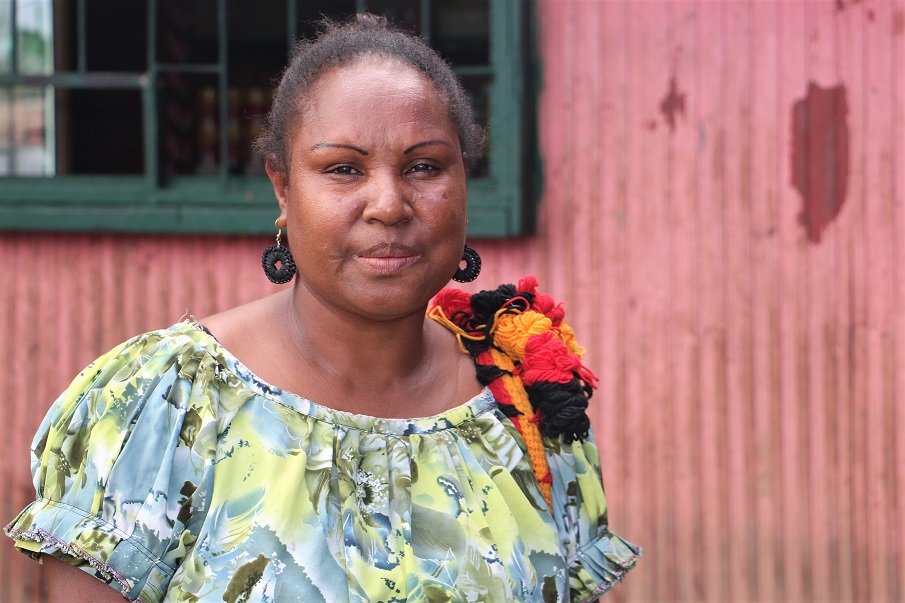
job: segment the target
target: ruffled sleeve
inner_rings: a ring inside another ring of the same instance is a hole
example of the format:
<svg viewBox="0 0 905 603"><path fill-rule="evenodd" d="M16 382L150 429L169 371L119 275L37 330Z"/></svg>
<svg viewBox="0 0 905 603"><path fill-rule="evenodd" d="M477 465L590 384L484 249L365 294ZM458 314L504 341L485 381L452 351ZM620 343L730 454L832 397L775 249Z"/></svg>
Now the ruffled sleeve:
<svg viewBox="0 0 905 603"><path fill-rule="evenodd" d="M216 452L218 363L189 336L170 329L142 335L112 350L87 367L54 404L43 421L32 444L32 468L37 498L4 529L20 550L37 559L42 554L54 555L120 589L126 598L150 602L162 600L173 573L192 547L206 511L211 467Z"/></svg>
<svg viewBox="0 0 905 603"><path fill-rule="evenodd" d="M641 549L623 539L608 528L607 505L601 478L598 452L592 430L585 439L566 444L561 438L545 439L546 455L552 478L553 516L569 560L571 601L576 602L594 601L620 581L635 564L641 554Z"/></svg>

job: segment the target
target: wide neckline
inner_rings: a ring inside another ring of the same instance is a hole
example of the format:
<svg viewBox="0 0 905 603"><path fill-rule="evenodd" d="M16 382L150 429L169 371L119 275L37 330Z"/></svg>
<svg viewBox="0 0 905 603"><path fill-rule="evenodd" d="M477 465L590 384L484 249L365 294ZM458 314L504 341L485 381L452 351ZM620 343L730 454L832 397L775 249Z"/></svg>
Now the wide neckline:
<svg viewBox="0 0 905 603"><path fill-rule="evenodd" d="M313 419L362 431L401 436L442 431L455 428L490 410L497 408L497 403L489 388L485 386L478 394L465 402L437 414L410 418L387 418L339 410L313 401L299 394L278 387L259 377L226 348L217 339L204 325L196 321L188 320L169 327L168 331L188 333L195 341L203 346L216 358L220 359L234 376L247 388L257 394L275 401Z"/></svg>

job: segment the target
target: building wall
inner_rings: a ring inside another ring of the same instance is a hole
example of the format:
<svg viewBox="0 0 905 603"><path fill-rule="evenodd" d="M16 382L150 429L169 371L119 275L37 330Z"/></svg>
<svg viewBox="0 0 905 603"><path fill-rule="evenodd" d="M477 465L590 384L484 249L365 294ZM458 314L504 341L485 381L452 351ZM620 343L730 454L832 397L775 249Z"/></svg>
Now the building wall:
<svg viewBox="0 0 905 603"><path fill-rule="evenodd" d="M472 242L485 259L478 289L534 273L544 289L561 299L602 383L590 409L601 446L612 527L646 549L639 566L611 596L616 601L905 600L905 305L905 0L752 0L700 1L538 0L544 87L539 114L545 185L537 235L513 240ZM48 404L84 364L131 334L171 324L188 312L200 317L274 291L260 273L258 254L270 242L258 238L31 234L0 234L0 330L0 402L8 427L0 469L0 517L8 519L31 498L27 445ZM0 601L40 601L38 566L0 546Z"/></svg>

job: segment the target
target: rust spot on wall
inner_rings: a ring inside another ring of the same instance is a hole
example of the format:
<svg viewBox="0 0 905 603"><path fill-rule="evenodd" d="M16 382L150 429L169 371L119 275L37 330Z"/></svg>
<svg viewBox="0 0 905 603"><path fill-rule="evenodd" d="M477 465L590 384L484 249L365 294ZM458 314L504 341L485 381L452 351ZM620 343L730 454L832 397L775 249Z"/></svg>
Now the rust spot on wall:
<svg viewBox="0 0 905 603"><path fill-rule="evenodd" d="M849 167L849 135L847 121L847 94L843 85L823 89L811 81L806 97L794 103L792 110L792 183L801 196L803 204L798 222L805 227L808 240L813 243L819 243L824 230L840 213L846 199Z"/></svg>
<svg viewBox="0 0 905 603"><path fill-rule="evenodd" d="M670 80L668 93L661 102L659 106L660 110L669 126L671 132L675 129L676 115L680 113L683 117L685 113L685 93L679 91L675 77L671 77Z"/></svg>
<svg viewBox="0 0 905 603"><path fill-rule="evenodd" d="M905 32L905 12L901 11L898 11L894 13L892 24L892 30L893 36L902 36Z"/></svg>

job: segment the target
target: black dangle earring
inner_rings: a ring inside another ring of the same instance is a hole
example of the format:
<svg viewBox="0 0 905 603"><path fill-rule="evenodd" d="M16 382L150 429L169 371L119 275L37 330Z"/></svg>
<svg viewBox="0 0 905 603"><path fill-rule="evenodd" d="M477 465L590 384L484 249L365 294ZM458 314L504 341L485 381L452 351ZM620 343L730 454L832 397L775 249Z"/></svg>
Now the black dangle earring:
<svg viewBox="0 0 905 603"><path fill-rule="evenodd" d="M262 267L268 279L275 284L283 284L289 282L294 276L296 272L296 266L292 255L288 248L284 247L280 244L281 234L281 229L278 228L278 232L276 236L276 243L265 249L262 255Z"/></svg>
<svg viewBox="0 0 905 603"><path fill-rule="evenodd" d="M479 254L472 248L465 244L462 260L466 263L466 268L458 268L452 279L461 283L470 282L476 279L480 273L482 264Z"/></svg>

